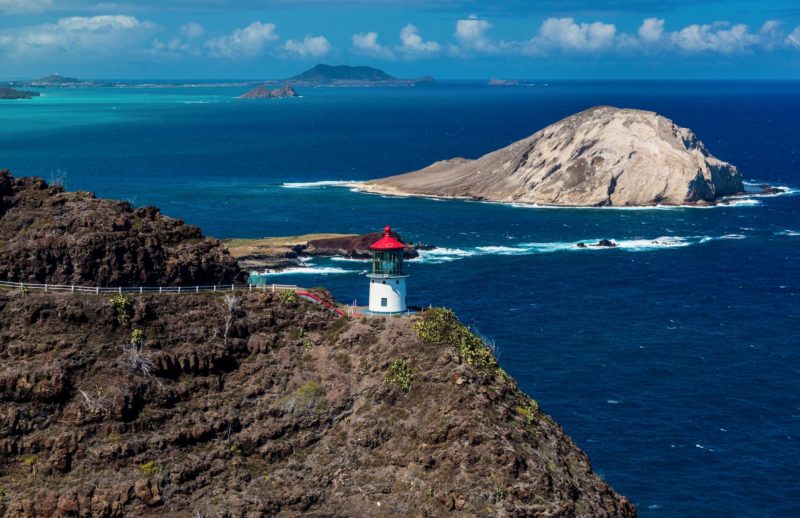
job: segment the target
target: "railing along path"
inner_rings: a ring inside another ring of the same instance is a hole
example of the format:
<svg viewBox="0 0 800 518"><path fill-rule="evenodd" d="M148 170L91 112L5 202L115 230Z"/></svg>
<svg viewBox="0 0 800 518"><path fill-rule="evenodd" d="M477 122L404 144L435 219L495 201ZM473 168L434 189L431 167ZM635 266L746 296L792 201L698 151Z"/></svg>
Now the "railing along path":
<svg viewBox="0 0 800 518"><path fill-rule="evenodd" d="M298 287L294 285L272 284L256 285L250 284L237 286L233 284L225 285L189 286L150 286L128 287L106 287L71 285L43 284L5 281L0 281L0 287L34 290L61 292L102 294L113 293L172 293L183 294L205 292L255 291L270 292L274 293L280 291L297 291Z"/></svg>

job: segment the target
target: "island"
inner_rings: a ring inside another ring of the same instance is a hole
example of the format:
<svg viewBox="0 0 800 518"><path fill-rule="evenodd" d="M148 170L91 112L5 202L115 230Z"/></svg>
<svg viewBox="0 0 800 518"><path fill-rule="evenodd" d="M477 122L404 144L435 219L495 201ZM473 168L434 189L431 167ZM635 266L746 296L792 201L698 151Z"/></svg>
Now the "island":
<svg viewBox="0 0 800 518"><path fill-rule="evenodd" d="M0 86L0 100L30 99L35 96L39 96L41 94L39 92L18 90L5 86Z"/></svg>
<svg viewBox="0 0 800 518"><path fill-rule="evenodd" d="M333 300L325 288L260 290L236 283L238 268L221 243L149 206L140 208L53 186L37 178L14 178L5 170L0 173L0 359L0 472L2 476L1 516L395 516L574 516L635 517L637 509L594 472L588 458L547 413L500 367L490 347L448 310L435 307L416 314L391 317L343 316L315 300ZM185 288L181 293L137 290L141 285ZM189 287L207 283L224 285L197 292ZM110 293L80 290L86 285L106 288Z"/></svg>
<svg viewBox="0 0 800 518"><path fill-rule="evenodd" d="M504 148L475 159L456 158L437 162L421 170L352 185L362 191L385 194L454 198L549 206L597 206L706 205L721 202L726 197L745 193L742 178L736 167L712 156L693 132L654 112L605 106L598 106L570 116Z"/></svg>
<svg viewBox="0 0 800 518"><path fill-rule="evenodd" d="M318 64L312 68L287 80L296 85L319 86L413 86L434 84L434 79L429 76L412 79L398 79L379 69L366 66L353 66L343 65L335 66L323 64Z"/></svg>
<svg viewBox="0 0 800 518"><path fill-rule="evenodd" d="M298 97L299 95L291 85L285 85L282 87L274 88L270 88L266 85L260 85L237 97L239 99L277 99Z"/></svg>

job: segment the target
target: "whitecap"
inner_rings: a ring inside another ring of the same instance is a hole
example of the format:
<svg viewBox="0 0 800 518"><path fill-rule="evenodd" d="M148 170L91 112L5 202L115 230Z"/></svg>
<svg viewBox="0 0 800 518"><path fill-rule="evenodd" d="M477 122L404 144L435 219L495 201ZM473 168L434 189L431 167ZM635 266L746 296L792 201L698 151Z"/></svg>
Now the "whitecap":
<svg viewBox="0 0 800 518"><path fill-rule="evenodd" d="M466 250L455 248L438 248L431 250L419 250L419 257L411 260L417 262L431 264L439 264L453 261L467 257L478 255L478 252L474 251Z"/></svg>
<svg viewBox="0 0 800 518"><path fill-rule="evenodd" d="M796 237L800 236L800 232L793 230L788 229L776 232L775 231L775 235L791 237Z"/></svg>
<svg viewBox="0 0 800 518"><path fill-rule="evenodd" d="M356 181L336 180L328 180L324 181L304 182L285 182L281 184L281 187L295 189L317 189L329 187L346 186L361 183Z"/></svg>
<svg viewBox="0 0 800 518"><path fill-rule="evenodd" d="M611 404L620 404L620 402L619 400L615 400L611 399L606 401L608 402L606 403Z"/></svg>
<svg viewBox="0 0 800 518"><path fill-rule="evenodd" d="M305 274L327 275L330 274L355 274L359 273L359 271L333 267L297 267L295 268L290 268L276 272L267 274L268 277L284 275Z"/></svg>

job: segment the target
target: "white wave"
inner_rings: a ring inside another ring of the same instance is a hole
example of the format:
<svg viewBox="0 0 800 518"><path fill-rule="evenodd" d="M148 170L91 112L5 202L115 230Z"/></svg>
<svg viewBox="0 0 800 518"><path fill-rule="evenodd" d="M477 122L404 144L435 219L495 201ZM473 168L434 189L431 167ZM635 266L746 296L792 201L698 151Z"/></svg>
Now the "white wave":
<svg viewBox="0 0 800 518"><path fill-rule="evenodd" d="M330 180L326 181L304 182L285 182L281 184L281 187L295 189L318 189L328 187L347 186L359 183L358 181L334 180Z"/></svg>
<svg viewBox="0 0 800 518"><path fill-rule="evenodd" d="M784 230L776 232L775 231L775 235L785 236L792 237L796 237L800 236L800 232L792 230L786 229L788 230Z"/></svg>
<svg viewBox="0 0 800 518"><path fill-rule="evenodd" d="M304 274L309 275L349 274L355 274L359 273L358 271L333 267L297 267L295 268L290 268L273 273L268 273L268 277L284 275Z"/></svg>
<svg viewBox="0 0 800 518"><path fill-rule="evenodd" d="M418 258L412 259L412 261L430 264L439 264L453 261L467 257L478 255L479 252L454 248L438 248L431 250L420 250Z"/></svg>
<svg viewBox="0 0 800 518"><path fill-rule="evenodd" d="M368 259L360 259L347 257L335 256L330 258L331 261L342 262L349 262L364 263L370 260Z"/></svg>
<svg viewBox="0 0 800 518"><path fill-rule="evenodd" d="M497 255L501 256L528 255L559 252L584 252L618 250L629 252L639 252L686 247L705 243L717 240L735 240L746 239L747 236L739 234L730 234L721 236L693 236L689 237L675 236L665 236L654 238L649 238L610 240L616 246L598 246L598 238L576 241L552 242L535 242L523 243L513 246L480 246L466 249L456 248L439 248L432 250L419 250L420 257L411 261L429 264L439 264L476 256ZM581 242L586 246L578 246Z"/></svg>

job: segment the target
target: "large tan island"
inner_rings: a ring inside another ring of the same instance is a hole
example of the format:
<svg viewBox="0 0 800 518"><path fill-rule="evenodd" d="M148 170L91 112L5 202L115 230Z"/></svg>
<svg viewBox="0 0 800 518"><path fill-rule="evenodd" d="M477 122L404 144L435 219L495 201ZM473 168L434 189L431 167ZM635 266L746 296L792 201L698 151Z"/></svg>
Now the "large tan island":
<svg viewBox="0 0 800 518"><path fill-rule="evenodd" d="M711 204L723 197L742 193L744 189L741 176L736 167L711 155L693 132L654 112L599 105L554 123L526 138L474 160L458 158L437 162L419 171L365 182L356 186L363 191L383 194L463 198L500 202L563 206L629 206Z"/></svg>

